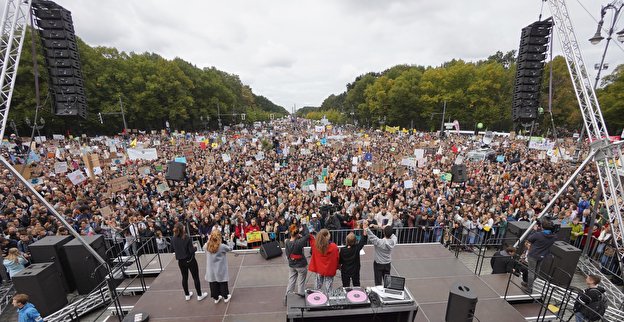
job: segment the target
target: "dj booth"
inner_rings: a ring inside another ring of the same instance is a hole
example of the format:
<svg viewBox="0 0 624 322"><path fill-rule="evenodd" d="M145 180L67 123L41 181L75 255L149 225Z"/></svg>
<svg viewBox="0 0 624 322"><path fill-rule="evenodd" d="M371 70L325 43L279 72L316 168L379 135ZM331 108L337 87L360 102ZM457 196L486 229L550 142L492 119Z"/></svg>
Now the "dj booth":
<svg viewBox="0 0 624 322"><path fill-rule="evenodd" d="M411 293L405 288L405 298L400 300L380 297L377 293L370 289L354 288L339 288L328 294L313 290L306 291L305 298L295 294L287 294L287 321L291 322L302 321L338 321L342 322L357 321L383 321L410 322L414 321L419 307L413 300Z"/></svg>

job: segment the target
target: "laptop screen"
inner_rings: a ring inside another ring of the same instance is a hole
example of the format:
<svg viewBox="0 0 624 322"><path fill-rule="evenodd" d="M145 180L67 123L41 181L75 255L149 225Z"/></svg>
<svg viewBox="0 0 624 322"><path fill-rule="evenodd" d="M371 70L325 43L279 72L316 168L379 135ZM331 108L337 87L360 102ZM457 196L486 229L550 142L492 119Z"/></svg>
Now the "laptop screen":
<svg viewBox="0 0 624 322"><path fill-rule="evenodd" d="M386 275L384 279L384 288L402 291L404 290L405 282L405 278L397 276Z"/></svg>

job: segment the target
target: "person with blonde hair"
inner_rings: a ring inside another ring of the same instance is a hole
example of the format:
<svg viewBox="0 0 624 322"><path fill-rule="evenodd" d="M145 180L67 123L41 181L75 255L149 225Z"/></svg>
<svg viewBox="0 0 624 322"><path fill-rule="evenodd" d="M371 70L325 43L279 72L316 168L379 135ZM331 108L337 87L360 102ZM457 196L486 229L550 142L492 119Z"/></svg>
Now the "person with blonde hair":
<svg viewBox="0 0 624 322"><path fill-rule="evenodd" d="M339 251L337 245L330 241L330 232L326 229L321 229L316 236L309 267L309 271L316 273L316 281L315 288L318 290L322 290L328 293L332 287L334 277L339 266Z"/></svg>
<svg viewBox="0 0 624 322"><path fill-rule="evenodd" d="M233 243L234 234L231 234L227 244L222 244L222 235L220 231L215 229L211 233L207 242L204 247L206 251L206 269L205 280L209 282L211 294L211 296L214 300L215 304L220 302L222 300L227 304L231 298L228 287L228 283L229 277L226 253L232 251L234 247L234 241Z"/></svg>
<svg viewBox="0 0 624 322"><path fill-rule="evenodd" d="M8 272L9 278L11 278L15 275L21 271L25 269L25 265L28 264L28 260L21 254L17 248L10 248L7 255L4 260L3 263L6 268Z"/></svg>

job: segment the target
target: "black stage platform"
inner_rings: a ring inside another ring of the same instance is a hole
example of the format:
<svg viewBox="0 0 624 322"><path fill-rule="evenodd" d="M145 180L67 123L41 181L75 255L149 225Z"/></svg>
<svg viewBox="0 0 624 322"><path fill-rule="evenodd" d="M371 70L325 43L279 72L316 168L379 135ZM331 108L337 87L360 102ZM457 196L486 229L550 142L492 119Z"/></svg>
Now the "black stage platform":
<svg viewBox="0 0 624 322"><path fill-rule="evenodd" d="M230 281L230 291L233 295L231 302L215 304L210 297L201 302L197 302L194 295L191 301L185 301L180 280L180 274L176 261L171 261L166 268L151 285L150 289L139 299L132 312L147 312L151 321L195 321L199 322L222 321L246 321L261 322L286 321L286 308L283 301L288 278L288 269L285 256L266 261L258 253L239 254L228 254ZM475 315L481 322L518 321L525 321L524 317L501 297L504 293L506 282L506 275L500 275L495 278L482 277L477 276L440 244L417 244L415 245L398 245L393 252L392 274L406 277L406 283L419 307L415 321L444 321L449 290L455 282L460 282L469 286L478 297L477 309ZM373 246L365 246L365 253L361 259L362 264L361 277L363 287L373 286ZM203 280L205 269L205 257L198 253L197 258L200 265L200 274L203 290L209 291L208 283ZM307 284L311 286L314 279L314 274L309 274ZM339 274L334 282L334 287L341 286ZM522 293L514 288L512 292ZM192 288L192 278L188 284Z"/></svg>

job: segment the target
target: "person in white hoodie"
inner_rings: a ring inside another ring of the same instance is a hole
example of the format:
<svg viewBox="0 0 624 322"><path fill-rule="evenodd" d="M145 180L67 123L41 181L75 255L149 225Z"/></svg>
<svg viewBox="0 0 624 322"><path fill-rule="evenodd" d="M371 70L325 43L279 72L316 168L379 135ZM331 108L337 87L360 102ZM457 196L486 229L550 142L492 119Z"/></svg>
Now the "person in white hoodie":
<svg viewBox="0 0 624 322"><path fill-rule="evenodd" d="M397 245L397 237L393 233L392 226L385 226L383 229L384 235L383 239L379 238L367 227L367 235L369 236L369 240L374 246L375 251L374 260L374 277L375 285L383 285L382 281L385 275L389 275L391 268L391 256L393 248Z"/></svg>

